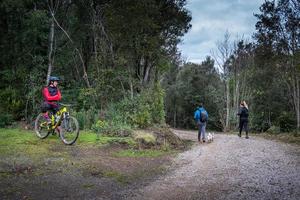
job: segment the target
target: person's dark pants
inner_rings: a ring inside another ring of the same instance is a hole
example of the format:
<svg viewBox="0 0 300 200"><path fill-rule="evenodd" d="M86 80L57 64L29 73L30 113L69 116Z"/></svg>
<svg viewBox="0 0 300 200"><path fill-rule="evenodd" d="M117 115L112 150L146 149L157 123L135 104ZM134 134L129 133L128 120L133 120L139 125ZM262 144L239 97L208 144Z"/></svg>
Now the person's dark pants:
<svg viewBox="0 0 300 200"><path fill-rule="evenodd" d="M240 119L239 128L239 135L240 137L243 129L243 127L246 133L246 137L248 137L248 119Z"/></svg>
<svg viewBox="0 0 300 200"><path fill-rule="evenodd" d="M45 113L48 111L49 111L53 114L56 114L60 107L59 104L53 103L44 102L42 106L42 112Z"/></svg>

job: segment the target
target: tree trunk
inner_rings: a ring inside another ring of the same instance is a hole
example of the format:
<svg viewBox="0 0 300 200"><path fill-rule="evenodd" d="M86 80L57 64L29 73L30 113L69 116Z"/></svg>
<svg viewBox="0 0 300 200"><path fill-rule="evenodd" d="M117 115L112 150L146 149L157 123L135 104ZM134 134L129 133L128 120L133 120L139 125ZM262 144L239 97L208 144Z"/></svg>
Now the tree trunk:
<svg viewBox="0 0 300 200"><path fill-rule="evenodd" d="M296 78L295 82L296 81L294 92L295 90L295 96L294 94L295 98L294 96L295 100L295 108L297 120L297 131L299 131L300 129L300 91L299 82L299 78L296 73L295 77L296 75L295 80Z"/></svg>
<svg viewBox="0 0 300 200"><path fill-rule="evenodd" d="M55 17L54 11L50 10L52 17L52 19L63 32L67 37L74 47L75 51L78 53L80 60L82 64L83 74L83 78L86 83L87 87L90 88L91 88L91 86L88 78L87 69L81 53L77 47L76 46L74 42L66 31L58 22Z"/></svg>
<svg viewBox="0 0 300 200"><path fill-rule="evenodd" d="M229 84L229 80L226 80L226 118L225 131L227 132L229 130L229 126L230 112L230 95Z"/></svg>
<svg viewBox="0 0 300 200"><path fill-rule="evenodd" d="M234 107L235 111L235 116L237 116L237 111L238 113L239 108L240 92L240 86L239 88L240 84L239 86L240 82L238 78L237 80L236 87L236 98ZM239 118L237 117L236 120L237 118L236 123L236 128L239 123Z"/></svg>
<svg viewBox="0 0 300 200"><path fill-rule="evenodd" d="M46 80L46 85L50 84L49 83L49 79L52 72L53 62L52 56L53 52L54 35L54 22L53 18L51 18L51 22L49 36L49 44L48 61L48 68ZM51 2L51 6L53 7L53 3L54 2L50 1Z"/></svg>
<svg viewBox="0 0 300 200"><path fill-rule="evenodd" d="M134 96L133 85L132 81L130 79L130 90L131 98L132 100Z"/></svg>
<svg viewBox="0 0 300 200"><path fill-rule="evenodd" d="M145 66L144 75L143 79L143 83L144 85L148 82L149 78L149 77L151 66L150 64L147 64L147 66Z"/></svg>
<svg viewBox="0 0 300 200"><path fill-rule="evenodd" d="M176 121L177 117L176 106L176 101L174 104L174 108L173 121L173 126L175 129L177 125Z"/></svg>

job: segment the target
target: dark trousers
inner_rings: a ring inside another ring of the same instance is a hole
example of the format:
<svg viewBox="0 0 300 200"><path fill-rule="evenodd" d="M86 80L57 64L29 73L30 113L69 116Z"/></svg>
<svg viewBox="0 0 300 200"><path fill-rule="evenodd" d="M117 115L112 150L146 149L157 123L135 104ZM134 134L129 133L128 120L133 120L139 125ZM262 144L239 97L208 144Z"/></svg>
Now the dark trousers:
<svg viewBox="0 0 300 200"><path fill-rule="evenodd" d="M42 109L41 109L44 114L45 112L49 111L54 114L56 114L56 113L59 109L60 108L59 104L53 102L49 103L51 102L43 102Z"/></svg>
<svg viewBox="0 0 300 200"><path fill-rule="evenodd" d="M246 133L246 136L248 136L248 119L240 119L239 128L239 133L240 137L243 129L243 127Z"/></svg>

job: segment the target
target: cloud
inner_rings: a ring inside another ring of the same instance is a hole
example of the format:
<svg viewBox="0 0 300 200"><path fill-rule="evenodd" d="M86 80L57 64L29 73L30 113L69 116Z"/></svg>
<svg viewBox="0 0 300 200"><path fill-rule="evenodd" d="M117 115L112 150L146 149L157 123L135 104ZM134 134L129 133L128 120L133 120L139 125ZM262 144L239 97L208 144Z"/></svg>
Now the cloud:
<svg viewBox="0 0 300 200"><path fill-rule="evenodd" d="M231 35L231 39L234 40L238 35L250 40L255 30L256 19L253 14L255 13L259 13L259 7L265 0L209 0L187 0L187 9L191 11L192 15L192 29L182 38L183 42L179 45L179 49L187 60L191 62L201 63L205 58L210 55L211 50L216 48L216 42L222 40L227 29Z"/></svg>

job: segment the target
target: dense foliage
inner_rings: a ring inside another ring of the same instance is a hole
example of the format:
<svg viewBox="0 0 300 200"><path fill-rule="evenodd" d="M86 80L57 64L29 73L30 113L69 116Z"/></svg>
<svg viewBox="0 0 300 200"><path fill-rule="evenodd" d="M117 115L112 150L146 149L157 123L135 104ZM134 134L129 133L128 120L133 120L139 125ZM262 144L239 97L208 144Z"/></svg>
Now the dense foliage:
<svg viewBox="0 0 300 200"><path fill-rule="evenodd" d="M60 86L63 95L63 102L74 103L73 114L78 118L81 128L116 134L127 134L127 130L133 127L143 128L166 122L174 127L196 128L192 117L197 106L202 102L209 113L208 128L218 130L234 130L238 127L237 111L241 100L248 101L250 112L250 128L255 131L286 132L300 128L300 2L292 0L266 1L261 5L259 13L254 15L257 19L256 31L253 35L254 40L250 42L242 38L232 42L227 32L223 40L217 44L217 51L200 64L182 62L177 46L181 38L190 28L191 15L185 8L186 0L52 0L45 1L29 0L2 0L0 7L0 126L5 126L22 119L30 124L39 111L42 100L41 89L47 82L47 75L59 75L62 79Z"/></svg>
<svg viewBox="0 0 300 200"><path fill-rule="evenodd" d="M0 114L1 127L15 120L25 120L30 123L39 111L42 100L41 91L47 80L47 75L56 75L62 78L60 86L64 102L75 104L74 113L78 119L82 128L90 128L99 119L113 122L117 120L134 127L145 127L158 123L164 123L164 107L163 103L164 93L159 83L163 72L167 70L169 63L177 54L177 45L181 37L189 30L191 17L188 11L184 8L186 0L103 0L99 1L91 0L54 0L44 1L28 0L24 1L16 0L5 0L0 2L0 43L1 47L0 64Z"/></svg>

